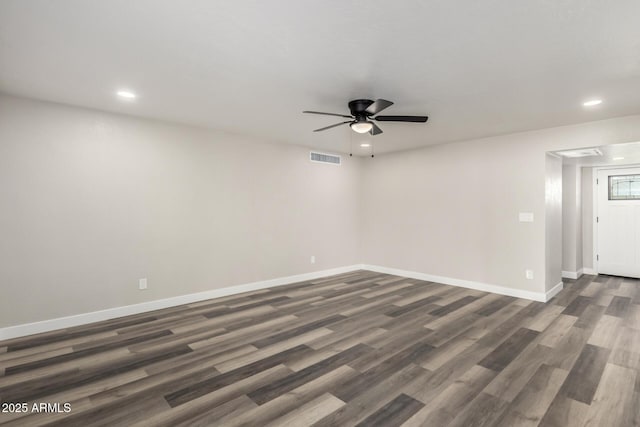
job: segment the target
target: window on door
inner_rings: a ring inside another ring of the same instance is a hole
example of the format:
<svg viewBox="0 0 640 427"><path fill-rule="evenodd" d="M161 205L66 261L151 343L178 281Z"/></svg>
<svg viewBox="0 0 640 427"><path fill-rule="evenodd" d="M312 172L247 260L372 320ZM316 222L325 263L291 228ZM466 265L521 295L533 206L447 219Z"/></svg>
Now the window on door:
<svg viewBox="0 0 640 427"><path fill-rule="evenodd" d="M638 175L619 175L609 176L609 189L608 200L640 200L640 174Z"/></svg>

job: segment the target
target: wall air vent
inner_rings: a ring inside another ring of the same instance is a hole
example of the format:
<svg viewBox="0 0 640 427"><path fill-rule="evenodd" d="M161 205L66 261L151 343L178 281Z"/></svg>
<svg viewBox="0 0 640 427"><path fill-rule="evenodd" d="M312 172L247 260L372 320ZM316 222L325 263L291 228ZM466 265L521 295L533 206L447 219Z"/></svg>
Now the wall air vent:
<svg viewBox="0 0 640 427"><path fill-rule="evenodd" d="M556 154L566 157L571 158L589 157L594 156L602 156L603 154L599 149L595 148L588 148L584 149L570 150L556 152Z"/></svg>
<svg viewBox="0 0 640 427"><path fill-rule="evenodd" d="M314 152L310 152L310 159L312 162L329 164L336 165L341 165L341 157L337 155L326 154L322 153Z"/></svg>

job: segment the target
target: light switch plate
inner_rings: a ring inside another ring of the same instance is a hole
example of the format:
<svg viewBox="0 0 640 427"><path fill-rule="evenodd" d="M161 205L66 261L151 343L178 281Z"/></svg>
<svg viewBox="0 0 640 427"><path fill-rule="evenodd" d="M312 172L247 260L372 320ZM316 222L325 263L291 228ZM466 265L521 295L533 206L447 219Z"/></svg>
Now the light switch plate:
<svg viewBox="0 0 640 427"><path fill-rule="evenodd" d="M520 212L519 215L519 221L522 222L533 222L534 220L534 214L529 212Z"/></svg>

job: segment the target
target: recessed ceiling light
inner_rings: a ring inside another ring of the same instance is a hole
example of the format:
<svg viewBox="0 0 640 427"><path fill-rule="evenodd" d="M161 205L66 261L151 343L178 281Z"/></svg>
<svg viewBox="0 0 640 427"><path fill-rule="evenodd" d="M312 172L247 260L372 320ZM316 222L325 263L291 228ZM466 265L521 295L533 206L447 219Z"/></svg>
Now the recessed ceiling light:
<svg viewBox="0 0 640 427"><path fill-rule="evenodd" d="M134 93L130 91L126 90L119 90L118 92L117 90L117 95L121 98L131 100L137 98L137 95Z"/></svg>
<svg viewBox="0 0 640 427"><path fill-rule="evenodd" d="M583 103L584 106L589 107L598 105L602 103L602 100L598 99L593 99L595 100L590 100Z"/></svg>
<svg viewBox="0 0 640 427"><path fill-rule="evenodd" d="M370 143L364 143L360 144L360 147L366 148L371 146Z"/></svg>
<svg viewBox="0 0 640 427"><path fill-rule="evenodd" d="M615 161L622 160L626 159L623 157L613 157L614 162Z"/></svg>

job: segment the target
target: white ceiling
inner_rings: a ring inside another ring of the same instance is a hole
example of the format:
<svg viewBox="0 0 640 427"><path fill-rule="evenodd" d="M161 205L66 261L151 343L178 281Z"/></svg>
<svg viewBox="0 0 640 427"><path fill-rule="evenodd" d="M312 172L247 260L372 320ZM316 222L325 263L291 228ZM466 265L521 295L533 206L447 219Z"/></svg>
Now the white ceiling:
<svg viewBox="0 0 640 427"><path fill-rule="evenodd" d="M0 4L0 91L14 94L140 116L164 119L264 137L270 140L309 145L327 150L348 151L351 135L356 144L369 137L379 152L640 113L640 40L638 0L551 0L525 1L503 0L468 1L442 0L369 1L235 0L171 0L3 0ZM346 113L349 99L380 97L396 102L384 114L429 114L428 125L380 123L385 133L375 137L354 135L346 126L321 133L311 133L313 129L338 122L338 118L302 115L304 109ZM137 101L125 104L113 95L118 88L129 88L141 95ZM593 97L605 99L603 105L590 109L583 108L582 102Z"/></svg>

